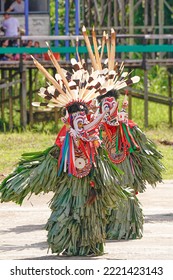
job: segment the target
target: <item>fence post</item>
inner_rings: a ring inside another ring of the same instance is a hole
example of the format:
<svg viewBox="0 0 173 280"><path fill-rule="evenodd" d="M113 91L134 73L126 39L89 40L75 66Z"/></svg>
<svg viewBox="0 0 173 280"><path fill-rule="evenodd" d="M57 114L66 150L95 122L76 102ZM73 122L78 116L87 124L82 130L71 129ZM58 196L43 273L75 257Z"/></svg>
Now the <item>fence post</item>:
<svg viewBox="0 0 173 280"><path fill-rule="evenodd" d="M172 126L172 110L173 106L172 97L172 78L171 73L168 72L168 92L170 100L169 105L169 124L171 128Z"/></svg>
<svg viewBox="0 0 173 280"><path fill-rule="evenodd" d="M32 69L29 69L29 121L31 128L33 125L33 114L32 99Z"/></svg>
<svg viewBox="0 0 173 280"><path fill-rule="evenodd" d="M20 55L19 67L20 81L20 123L23 128L26 128L27 122L27 104L26 97L27 99L26 88L26 67L24 67L23 63L22 52ZM20 48L22 45L22 39L20 36Z"/></svg>
<svg viewBox="0 0 173 280"><path fill-rule="evenodd" d="M144 126L147 127L148 127L148 73L146 69L144 69Z"/></svg>
<svg viewBox="0 0 173 280"><path fill-rule="evenodd" d="M65 34L68 35L69 35L69 0L65 0ZM68 62L70 58L70 54L68 53L66 53L66 59ZM65 42L65 46L68 47L69 45L69 40L66 40Z"/></svg>
<svg viewBox="0 0 173 280"><path fill-rule="evenodd" d="M147 127L148 127L148 74L147 67L146 58L146 54L144 51L143 56L142 66L144 70L144 126ZM144 36L143 40L143 44L146 45L146 39Z"/></svg>
<svg viewBox="0 0 173 280"><path fill-rule="evenodd" d="M12 130L13 128L13 99L12 84L9 88L9 129ZM9 82L12 82L12 71L10 68L9 73Z"/></svg>
<svg viewBox="0 0 173 280"><path fill-rule="evenodd" d="M58 12L59 6L59 1L57 0L55 0L55 35L58 35L59 33L58 23L59 17L59 10ZM58 47L58 40L55 40L55 46Z"/></svg>
<svg viewBox="0 0 173 280"><path fill-rule="evenodd" d="M4 111L5 105L4 101L5 97L5 88L2 88L1 91L1 117L3 122L4 120ZM5 83L6 71L3 69L1 69L1 79L2 83Z"/></svg>
<svg viewBox="0 0 173 280"><path fill-rule="evenodd" d="M25 67L22 67L22 72L20 74L21 81L20 86L20 105L21 121L21 126L24 128L26 128L27 122L27 107L26 96L27 98L26 91L26 71Z"/></svg>

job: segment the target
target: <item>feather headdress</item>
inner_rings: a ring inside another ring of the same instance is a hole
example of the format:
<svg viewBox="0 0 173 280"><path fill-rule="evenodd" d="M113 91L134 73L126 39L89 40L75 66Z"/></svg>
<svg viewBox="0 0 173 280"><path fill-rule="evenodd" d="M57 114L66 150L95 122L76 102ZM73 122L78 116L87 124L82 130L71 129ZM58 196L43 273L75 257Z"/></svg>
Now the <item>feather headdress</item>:
<svg viewBox="0 0 173 280"><path fill-rule="evenodd" d="M61 67L55 58L53 53L49 47L48 54L53 64L57 71L55 78L32 56L35 65L42 73L47 79L50 83L47 88L40 88L40 92L38 94L48 102L35 102L31 103L35 106L60 107L67 107L75 102L86 103L90 102L90 101L98 96L104 92L106 93L106 88L104 88L105 78L101 76L98 70L94 71L90 73L86 70L85 66L85 62L84 60L77 62L78 61L74 58L71 59L71 63L73 70L72 74Z"/></svg>
<svg viewBox="0 0 173 280"><path fill-rule="evenodd" d="M86 104L101 95L105 94L112 89L119 90L127 86L139 81L139 77L137 76L130 78L128 72L124 72L124 65L122 62L120 66L115 62L115 48L116 36L114 30L111 28L111 39L109 42L109 36L104 31L103 35L101 49L101 53L99 53L98 48L95 31L93 27L92 34L94 52L93 52L90 41L87 35L85 27L83 25L82 31L92 65L91 73L87 70L85 61L81 59L78 53L78 41L76 42L76 46L78 61L74 58L71 59L72 73L68 72L60 66L49 46L48 42L47 44L49 49L48 54L57 72L54 77L32 56L35 65L47 79L50 83L47 88L41 88L39 94L42 97L47 101L45 102L33 102L32 104L35 106L60 107L66 107L66 108L75 102L84 103ZM103 64L102 60L105 45L106 43L107 48L108 57Z"/></svg>
<svg viewBox="0 0 173 280"><path fill-rule="evenodd" d="M115 51L116 43L116 34L113 28L111 30L111 37L109 40L109 35L104 32L103 33L100 53L99 54L95 31L93 26L92 35L93 45L93 49L92 49L90 41L87 34L85 26L83 26L82 30L84 38L89 55L92 65L94 71L99 71L100 75L100 76L105 78L105 82L103 85L107 92L108 91L113 89L115 90L119 90L138 82L140 79L138 76L130 77L131 71L130 73L126 72L124 72L124 65L123 61L119 66L118 64L115 60L115 56L116 50ZM102 64L102 60L105 46L106 44L107 52L107 58Z"/></svg>

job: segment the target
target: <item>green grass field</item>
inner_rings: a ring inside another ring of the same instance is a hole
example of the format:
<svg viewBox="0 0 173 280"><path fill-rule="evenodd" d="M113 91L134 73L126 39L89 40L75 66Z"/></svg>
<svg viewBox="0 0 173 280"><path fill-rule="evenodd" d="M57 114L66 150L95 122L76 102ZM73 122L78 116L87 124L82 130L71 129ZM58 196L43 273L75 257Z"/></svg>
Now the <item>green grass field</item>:
<svg viewBox="0 0 173 280"><path fill-rule="evenodd" d="M17 133L0 133L0 173L1 179L11 171L12 171L20 158L20 155L25 152L37 151L45 149L53 144L56 138L56 134L36 133L28 131L29 132ZM173 179L173 146L169 145L164 145L159 142L165 140L169 141L173 140L173 129L166 128L162 128L151 130L146 131L147 136L155 142L157 146L159 151L163 154L163 164L165 165L166 169L163 175L163 179Z"/></svg>
<svg viewBox="0 0 173 280"><path fill-rule="evenodd" d="M0 160L0 175L5 174L5 175L11 171L15 166L15 165L20 158L21 153L27 152L43 150L53 144L56 137L56 135L50 135L43 133L24 132L22 133L0 133L0 155L1 153Z"/></svg>
<svg viewBox="0 0 173 280"><path fill-rule="evenodd" d="M163 160L162 161L165 167L165 171L163 174L163 179L173 179L173 128L166 128L164 127L162 128L151 130L146 131L147 136L155 142L157 146L159 151L161 152L163 156ZM166 145L159 143L162 141L166 141L170 143L172 143L172 145Z"/></svg>

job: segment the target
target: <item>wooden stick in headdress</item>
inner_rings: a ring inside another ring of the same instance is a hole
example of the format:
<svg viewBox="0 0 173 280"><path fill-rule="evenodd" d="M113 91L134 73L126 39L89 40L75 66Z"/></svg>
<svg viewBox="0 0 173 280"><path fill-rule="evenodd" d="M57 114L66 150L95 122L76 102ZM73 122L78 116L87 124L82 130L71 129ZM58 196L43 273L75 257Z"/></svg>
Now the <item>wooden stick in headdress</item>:
<svg viewBox="0 0 173 280"><path fill-rule="evenodd" d="M111 28L111 45L110 52L110 56L109 60L110 60L109 66L109 70L113 70L114 68L115 53L115 44L116 36L115 32L113 28Z"/></svg>
<svg viewBox="0 0 173 280"><path fill-rule="evenodd" d="M48 53L48 54L51 60L57 71L60 75L61 76L64 83L67 89L67 92L66 93L71 100L72 98L72 94L70 89L69 86L68 82L61 68L54 55L50 48L49 44L48 43L47 41L46 43L49 48Z"/></svg>
<svg viewBox="0 0 173 280"><path fill-rule="evenodd" d="M109 36L110 35L106 34L106 39L107 51L108 63L108 67L109 69L110 59L110 47Z"/></svg>
<svg viewBox="0 0 173 280"><path fill-rule="evenodd" d="M101 50L100 59L100 64L103 56L104 50L106 39L106 34L104 30L102 40Z"/></svg>
<svg viewBox="0 0 173 280"><path fill-rule="evenodd" d="M50 74L36 59L32 56L31 56L35 65L42 73L54 86L59 92L61 94L62 94L63 99L69 102L69 100L66 95L64 91L63 91L58 83Z"/></svg>
<svg viewBox="0 0 173 280"><path fill-rule="evenodd" d="M93 26L92 33L93 43L95 55L96 60L99 70L103 69L102 68L99 55L97 42L96 37L96 35L94 27Z"/></svg>
<svg viewBox="0 0 173 280"><path fill-rule="evenodd" d="M114 70L116 71L118 66L118 62L116 62L114 66Z"/></svg>
<svg viewBox="0 0 173 280"><path fill-rule="evenodd" d="M92 50L90 42L88 36L86 32L86 30L85 26L83 26L82 31L84 38L88 51L92 64L92 65L94 69L94 70L98 70L98 66L96 62L95 57Z"/></svg>
<svg viewBox="0 0 173 280"><path fill-rule="evenodd" d="M78 60L80 63L80 65L81 63L82 65L81 60L78 49L79 45L79 39L77 36L76 41L76 53Z"/></svg>

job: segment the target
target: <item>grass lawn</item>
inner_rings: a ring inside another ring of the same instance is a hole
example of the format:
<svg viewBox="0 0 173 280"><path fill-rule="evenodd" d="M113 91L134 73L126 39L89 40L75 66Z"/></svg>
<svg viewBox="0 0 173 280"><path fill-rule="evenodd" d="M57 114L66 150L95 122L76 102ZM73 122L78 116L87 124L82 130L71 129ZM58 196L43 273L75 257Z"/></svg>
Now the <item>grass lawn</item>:
<svg viewBox="0 0 173 280"><path fill-rule="evenodd" d="M15 165L18 161L22 153L27 152L43 150L52 145L53 145L56 138L55 134L38 133L30 132L24 132L22 133L0 133L0 181L6 175L13 169L14 169ZM166 128L160 129L161 128L157 129L151 130L146 131L147 136L154 141L157 145L158 149L163 155L163 164L165 165L166 169L163 175L163 179L173 179L173 146L169 145L164 145L159 142L165 140L173 142L173 129Z"/></svg>
<svg viewBox="0 0 173 280"><path fill-rule="evenodd" d="M13 170L20 157L22 153L27 152L38 151L43 150L54 144L54 142L56 137L57 136L52 134L50 135L43 133L24 132L22 133L0 133L0 176L5 175L6 175L12 170Z"/></svg>
<svg viewBox="0 0 173 280"><path fill-rule="evenodd" d="M150 130L146 131L147 136L155 142L157 146L159 151L161 152L163 156L163 160L162 161L164 165L166 170L165 171L163 174L163 179L173 179L173 128L167 128L163 127L161 130L161 128L153 130ZM159 143L163 141L166 141L170 143L172 143L172 145L166 145Z"/></svg>

